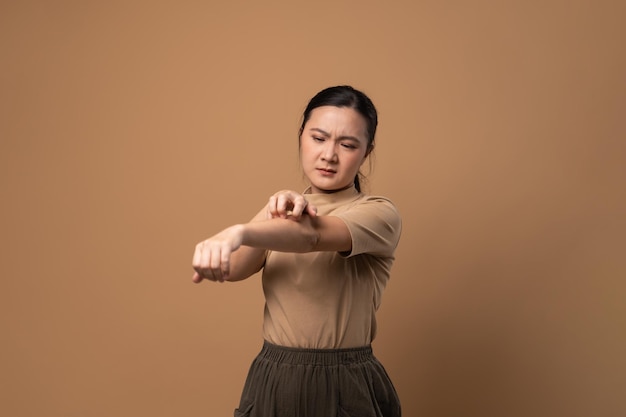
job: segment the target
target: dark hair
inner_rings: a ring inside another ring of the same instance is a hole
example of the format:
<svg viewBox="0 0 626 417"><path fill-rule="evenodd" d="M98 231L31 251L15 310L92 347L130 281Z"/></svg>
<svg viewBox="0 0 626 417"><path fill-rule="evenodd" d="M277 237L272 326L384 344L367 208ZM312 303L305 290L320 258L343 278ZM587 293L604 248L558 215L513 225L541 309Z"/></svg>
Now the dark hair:
<svg viewBox="0 0 626 417"><path fill-rule="evenodd" d="M358 112L366 120L367 133L366 131L368 141L366 155L370 153L374 147L374 142L378 119L376 108L370 98L362 92L347 85L329 87L317 93L309 102L303 114L303 118L299 133L301 137L305 125L309 119L312 111L316 108L326 106L346 107L351 108ZM354 181L357 191L361 192L359 175L361 175L359 171L356 176Z"/></svg>

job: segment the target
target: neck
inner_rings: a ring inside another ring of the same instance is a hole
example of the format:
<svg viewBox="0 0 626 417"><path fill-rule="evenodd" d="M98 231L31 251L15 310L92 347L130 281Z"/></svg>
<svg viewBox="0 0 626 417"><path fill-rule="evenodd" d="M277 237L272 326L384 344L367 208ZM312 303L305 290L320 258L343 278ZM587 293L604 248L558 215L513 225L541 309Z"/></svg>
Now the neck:
<svg viewBox="0 0 626 417"><path fill-rule="evenodd" d="M319 193L327 194L331 194L343 191L348 189L354 187L354 183L351 183L346 186L338 189L331 190L327 190L316 188L314 189Z"/></svg>

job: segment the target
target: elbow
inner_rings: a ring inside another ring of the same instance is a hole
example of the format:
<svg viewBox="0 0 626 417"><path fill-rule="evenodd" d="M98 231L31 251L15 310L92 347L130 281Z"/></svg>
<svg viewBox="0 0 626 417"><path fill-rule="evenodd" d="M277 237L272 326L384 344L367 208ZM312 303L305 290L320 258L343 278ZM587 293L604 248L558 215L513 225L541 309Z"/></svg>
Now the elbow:
<svg viewBox="0 0 626 417"><path fill-rule="evenodd" d="M315 230L312 230L305 234L305 237L303 243L302 251L303 253L316 251L318 247L320 240L320 236L319 232Z"/></svg>
<svg viewBox="0 0 626 417"><path fill-rule="evenodd" d="M312 252L316 251L322 238L319 230L307 221L297 221L285 219L281 219L286 228L289 232L285 237L282 242L283 245L277 245L276 250L282 250L287 252L302 253Z"/></svg>

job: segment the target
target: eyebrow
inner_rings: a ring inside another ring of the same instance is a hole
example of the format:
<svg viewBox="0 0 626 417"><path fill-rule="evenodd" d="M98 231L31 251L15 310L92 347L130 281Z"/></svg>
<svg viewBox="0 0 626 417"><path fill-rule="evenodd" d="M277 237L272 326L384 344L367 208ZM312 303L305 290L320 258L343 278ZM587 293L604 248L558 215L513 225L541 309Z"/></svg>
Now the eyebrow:
<svg viewBox="0 0 626 417"><path fill-rule="evenodd" d="M337 139L343 140L347 139L350 140L355 141L360 143L361 141L356 137L348 135L343 135L345 136L341 136ZM317 128L313 127L315 128L310 128L310 130L315 131L322 134L326 136L330 136L331 135L327 132L319 128Z"/></svg>

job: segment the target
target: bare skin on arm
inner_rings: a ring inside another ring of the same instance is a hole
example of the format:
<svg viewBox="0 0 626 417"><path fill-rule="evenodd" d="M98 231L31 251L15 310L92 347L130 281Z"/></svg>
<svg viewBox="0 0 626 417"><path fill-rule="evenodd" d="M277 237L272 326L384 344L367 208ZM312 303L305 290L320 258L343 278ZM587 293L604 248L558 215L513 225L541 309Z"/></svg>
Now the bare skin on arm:
<svg viewBox="0 0 626 417"><path fill-rule="evenodd" d="M351 237L346 225L341 219L333 216L317 216L315 207L309 204L302 195L293 191L281 191L272 196L266 207L254 217L250 223L234 225L201 242L196 246L192 264L195 271L192 280L197 283L205 279L218 282L243 280L257 272L262 268L267 250L287 252L338 251L349 251L351 247Z"/></svg>

